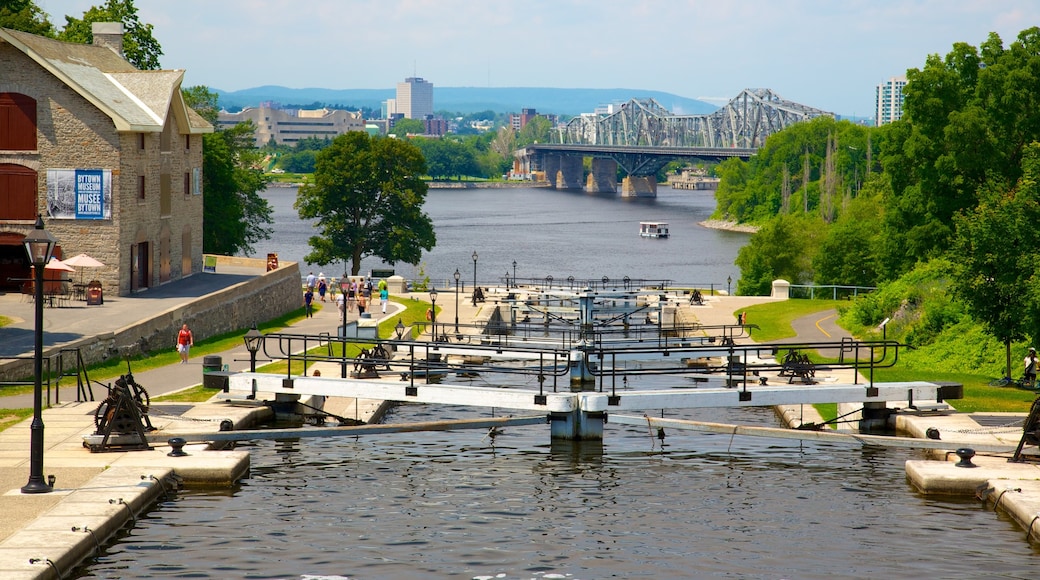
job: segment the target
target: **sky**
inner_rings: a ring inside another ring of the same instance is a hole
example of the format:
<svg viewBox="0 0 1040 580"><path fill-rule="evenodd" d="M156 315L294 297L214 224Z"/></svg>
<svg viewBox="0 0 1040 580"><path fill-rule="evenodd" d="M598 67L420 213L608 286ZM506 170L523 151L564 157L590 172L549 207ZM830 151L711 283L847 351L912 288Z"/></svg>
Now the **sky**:
<svg viewBox="0 0 1040 580"><path fill-rule="evenodd" d="M436 87L506 87L625 88L662 91L721 105L746 88L769 88L783 98L845 116L873 117L876 85L911 68L923 68L928 55L946 56L957 42L979 45L995 32L1009 46L1023 29L1040 25L1040 1L1032 0L402 0L134 0L140 21L154 25L153 33L163 49L162 68L186 70L184 86L203 85L226 92L271 84L293 88L392 89L407 76L424 77ZM35 0L60 29L66 14L77 17L104 0Z"/></svg>

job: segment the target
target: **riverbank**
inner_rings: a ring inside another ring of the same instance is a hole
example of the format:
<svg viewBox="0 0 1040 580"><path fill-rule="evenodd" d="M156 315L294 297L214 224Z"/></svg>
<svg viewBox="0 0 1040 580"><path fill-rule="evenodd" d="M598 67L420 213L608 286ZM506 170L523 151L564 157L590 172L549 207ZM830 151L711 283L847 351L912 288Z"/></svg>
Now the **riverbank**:
<svg viewBox="0 0 1040 580"><path fill-rule="evenodd" d="M699 222L699 225L709 229L747 233L757 233L759 227L757 226L746 224L741 224L735 221L719 220L706 220Z"/></svg>
<svg viewBox="0 0 1040 580"><path fill-rule="evenodd" d="M503 189L526 188L535 188L550 187L549 182L521 181L485 181L481 182L473 181L431 181L427 182L430 189Z"/></svg>

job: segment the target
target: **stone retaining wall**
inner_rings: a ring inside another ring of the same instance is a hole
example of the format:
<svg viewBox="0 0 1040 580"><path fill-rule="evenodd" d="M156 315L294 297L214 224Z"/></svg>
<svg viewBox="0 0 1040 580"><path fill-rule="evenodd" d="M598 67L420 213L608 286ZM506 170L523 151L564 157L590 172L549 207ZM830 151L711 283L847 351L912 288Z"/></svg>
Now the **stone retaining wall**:
<svg viewBox="0 0 1040 580"><path fill-rule="evenodd" d="M78 348L85 364L90 365L115 357L173 349L181 324L188 324L197 340L246 328L255 323L262 323L302 307L299 266L296 262L290 262L249 280L199 298L189 303L174 307L120 329L53 346L45 350L45 357L57 356L59 349ZM24 359L10 360L0 364L0 381L18 381L32 376L33 360L31 356ZM218 257L217 264L266 268L266 260L260 259ZM51 365L56 369L56 359Z"/></svg>

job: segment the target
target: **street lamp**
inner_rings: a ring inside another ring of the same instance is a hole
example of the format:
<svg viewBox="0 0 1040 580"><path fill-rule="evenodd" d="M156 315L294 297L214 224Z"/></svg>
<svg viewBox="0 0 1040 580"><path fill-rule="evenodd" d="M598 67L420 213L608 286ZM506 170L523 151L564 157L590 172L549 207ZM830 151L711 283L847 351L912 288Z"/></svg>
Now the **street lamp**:
<svg viewBox="0 0 1040 580"><path fill-rule="evenodd" d="M347 327L347 315L348 305L347 300L348 290L350 286L350 279L345 269L341 282L341 296L343 300L342 315L342 332L341 337L346 339Z"/></svg>
<svg viewBox="0 0 1040 580"><path fill-rule="evenodd" d="M731 286L732 278L731 276L727 276L727 295L731 295Z"/></svg>
<svg viewBox="0 0 1040 580"><path fill-rule="evenodd" d="M477 302L477 297L476 293L477 285L477 265L478 255L475 250L472 255L473 263L473 305L476 306Z"/></svg>
<svg viewBox="0 0 1040 580"><path fill-rule="evenodd" d="M394 328L396 335L397 340L400 341L402 340L404 333L406 327L403 324L400 318Z"/></svg>
<svg viewBox="0 0 1040 580"><path fill-rule="evenodd" d="M431 302L432 333L433 341L436 342L437 340L436 309L436 301L438 293L435 288L430 290L429 295Z"/></svg>
<svg viewBox="0 0 1040 580"><path fill-rule="evenodd" d="M254 323L251 329L245 334L243 338L247 349L250 354L250 372L256 372L256 361L257 353L265 337L259 332L255 323Z"/></svg>
<svg viewBox="0 0 1040 580"><path fill-rule="evenodd" d="M457 336L459 333L459 317L458 310L459 290L460 272L457 268L453 274L455 282L455 332Z"/></svg>
<svg viewBox="0 0 1040 580"><path fill-rule="evenodd" d="M34 231L24 238L23 243L34 271L35 329L34 386L34 413L31 425L30 456L30 475L27 484L21 488L21 492L27 494L50 493L54 487L45 483L43 475L44 445L44 424L42 418L43 329L44 270L53 253L57 241L44 227L42 215L38 214Z"/></svg>
<svg viewBox="0 0 1040 580"><path fill-rule="evenodd" d="M513 271L513 286L517 288L516 275L517 261L516 263L515 259L512 263Z"/></svg>

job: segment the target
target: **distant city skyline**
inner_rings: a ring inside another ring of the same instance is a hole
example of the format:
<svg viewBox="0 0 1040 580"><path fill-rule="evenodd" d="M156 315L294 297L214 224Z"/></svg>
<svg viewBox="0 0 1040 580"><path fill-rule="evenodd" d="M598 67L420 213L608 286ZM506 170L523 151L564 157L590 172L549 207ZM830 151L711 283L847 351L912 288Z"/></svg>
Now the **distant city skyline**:
<svg viewBox="0 0 1040 580"><path fill-rule="evenodd" d="M720 105L745 88L767 87L788 99L845 116L874 117L876 86L913 68L922 68L931 53L945 57L957 41L977 46L995 31L1007 47L1023 29L1040 24L1040 3L1033 0L892 0L833 2L825 0L746 0L742 2L646 0L588 2L584 0L530 0L521 4L506 1L428 0L310 0L293 4L284 0L182 0L167 2L136 0L140 22L154 25L153 33L163 49L162 67L186 70L185 86L204 85L227 92L271 84L295 88L392 89L405 77L419 76L439 87L519 87L626 88L663 91ZM104 0L35 0L57 26L63 26L65 14L77 17Z"/></svg>

